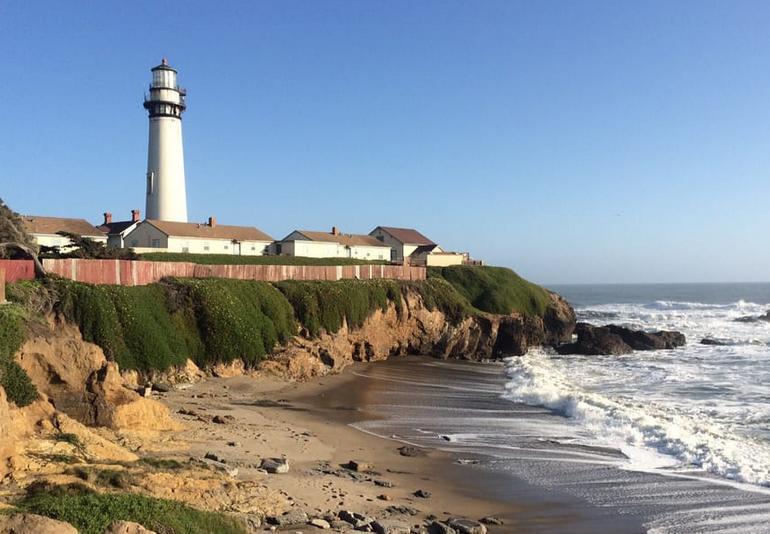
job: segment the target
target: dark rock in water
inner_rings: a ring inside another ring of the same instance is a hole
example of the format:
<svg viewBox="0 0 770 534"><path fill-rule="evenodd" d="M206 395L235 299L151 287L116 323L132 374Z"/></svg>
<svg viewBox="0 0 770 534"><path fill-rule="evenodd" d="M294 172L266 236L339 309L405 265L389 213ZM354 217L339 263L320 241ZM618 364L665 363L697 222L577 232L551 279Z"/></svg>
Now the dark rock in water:
<svg viewBox="0 0 770 534"><path fill-rule="evenodd" d="M700 344L705 345L724 346L732 344L728 342L723 340L712 338L702 338Z"/></svg>
<svg viewBox="0 0 770 534"><path fill-rule="evenodd" d="M748 323L761 322L770 322L770 309L764 315L756 316L746 316L735 319L736 322L744 322Z"/></svg>
<svg viewBox="0 0 770 534"><path fill-rule="evenodd" d="M684 335L679 332L671 331L663 331L651 333L642 331L636 331L616 325L610 325L599 327L584 323L577 323L575 330L578 338L576 343L565 344L556 348L560 354L607 355L617 355L630 353L634 350L654 350L671 349L685 344L686 340Z"/></svg>

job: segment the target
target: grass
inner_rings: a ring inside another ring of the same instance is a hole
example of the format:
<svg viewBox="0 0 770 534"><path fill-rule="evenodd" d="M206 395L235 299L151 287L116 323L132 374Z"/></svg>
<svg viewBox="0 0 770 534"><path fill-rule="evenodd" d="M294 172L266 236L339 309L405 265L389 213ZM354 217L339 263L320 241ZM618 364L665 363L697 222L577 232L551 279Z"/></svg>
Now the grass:
<svg viewBox="0 0 770 534"><path fill-rule="evenodd" d="M6 392L8 399L20 407L27 406L37 399L38 393L36 388L26 373L14 359L14 355L24 342L25 336L24 323L26 314L24 308L17 304L5 304L0 306L0 384Z"/></svg>
<svg viewBox="0 0 770 534"><path fill-rule="evenodd" d="M427 309L432 311L437 310L443 312L452 323L456 324L468 317L478 313L478 310L473 307L452 285L445 280L440 278L431 278L423 282L415 282L403 283L404 288L411 288L420 294Z"/></svg>
<svg viewBox="0 0 770 534"><path fill-rule="evenodd" d="M306 281L286 281L275 284L291 305L298 320L312 338L317 336L322 330L331 333L337 332L345 322L351 328L358 328L377 309L385 311L390 303L394 303L400 313L402 304L400 288L397 282L388 280L341 280L336 282Z"/></svg>
<svg viewBox="0 0 770 534"><path fill-rule="evenodd" d="M432 267L428 269L428 276L430 280L439 278L447 281L469 302L476 308L489 313L502 314L508 314L518 312L531 316L542 316L550 300L547 291L541 287L522 278L510 269L499 267L475 266L453 266L449 267Z"/></svg>
<svg viewBox="0 0 770 534"><path fill-rule="evenodd" d="M390 262L383 260L365 260L350 258L311 258L291 256L241 256L222 254L207 254L173 253L152 252L141 255L140 259L147 261L180 262L185 262L208 265L288 265L321 266L387 264Z"/></svg>
<svg viewBox="0 0 770 534"><path fill-rule="evenodd" d="M20 511L42 515L70 523L82 534L101 534L114 522L119 520L136 522L161 534L205 534L214 532L224 534L242 534L246 531L236 520L223 514L201 511L179 502L128 493L97 493L79 484L53 487L43 486L33 488L16 506Z"/></svg>

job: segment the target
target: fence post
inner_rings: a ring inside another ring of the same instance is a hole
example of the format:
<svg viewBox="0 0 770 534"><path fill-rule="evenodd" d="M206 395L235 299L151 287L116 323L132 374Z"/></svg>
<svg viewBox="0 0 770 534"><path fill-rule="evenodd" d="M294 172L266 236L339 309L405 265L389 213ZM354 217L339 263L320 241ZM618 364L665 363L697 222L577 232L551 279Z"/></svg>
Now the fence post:
<svg viewBox="0 0 770 534"><path fill-rule="evenodd" d="M6 294L5 285L6 277L6 273L5 268L0 268L0 305L6 302L5 296Z"/></svg>

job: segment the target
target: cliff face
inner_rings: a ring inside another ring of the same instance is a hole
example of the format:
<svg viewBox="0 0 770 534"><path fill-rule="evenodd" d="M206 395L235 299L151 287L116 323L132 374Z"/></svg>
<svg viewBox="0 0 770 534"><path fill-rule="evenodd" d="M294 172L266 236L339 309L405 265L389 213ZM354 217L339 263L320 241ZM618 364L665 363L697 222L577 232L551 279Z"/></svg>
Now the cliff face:
<svg viewBox="0 0 770 534"><path fill-rule="evenodd" d="M531 346L556 345L570 340L575 326L575 314L567 302L554 292L549 294L550 302L543 317L534 317L516 313L508 315L478 314L455 322L440 311L429 309L418 292L406 290L401 314L393 304L384 311L378 310L365 321L361 328L352 330L344 326L334 334L324 333L315 338L297 336L261 365L261 369L278 373L296 379L301 379L337 371L354 361L375 361L398 355L421 354L447 359L452 358L480 361L524 354Z"/></svg>

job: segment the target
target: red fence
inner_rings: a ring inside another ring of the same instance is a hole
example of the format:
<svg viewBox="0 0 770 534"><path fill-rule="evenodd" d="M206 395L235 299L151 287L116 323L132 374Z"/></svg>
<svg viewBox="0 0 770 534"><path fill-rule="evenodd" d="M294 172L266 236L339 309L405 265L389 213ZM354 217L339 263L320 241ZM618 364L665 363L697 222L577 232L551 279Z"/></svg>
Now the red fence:
<svg viewBox="0 0 770 534"><path fill-rule="evenodd" d="M422 267L382 265L326 266L262 265L203 265L180 262L161 262L117 260L59 259L44 259L42 263L48 272L72 280L96 284L137 285L144 285L156 282L165 277L204 278L223 278L264 281L301 280L378 279L421 280L426 279L426 269Z"/></svg>
<svg viewBox="0 0 770 534"><path fill-rule="evenodd" d="M31 280L35 279L34 264L32 260L12 260L0 259L0 268L5 269L5 278L6 282L15 282L21 280Z"/></svg>

